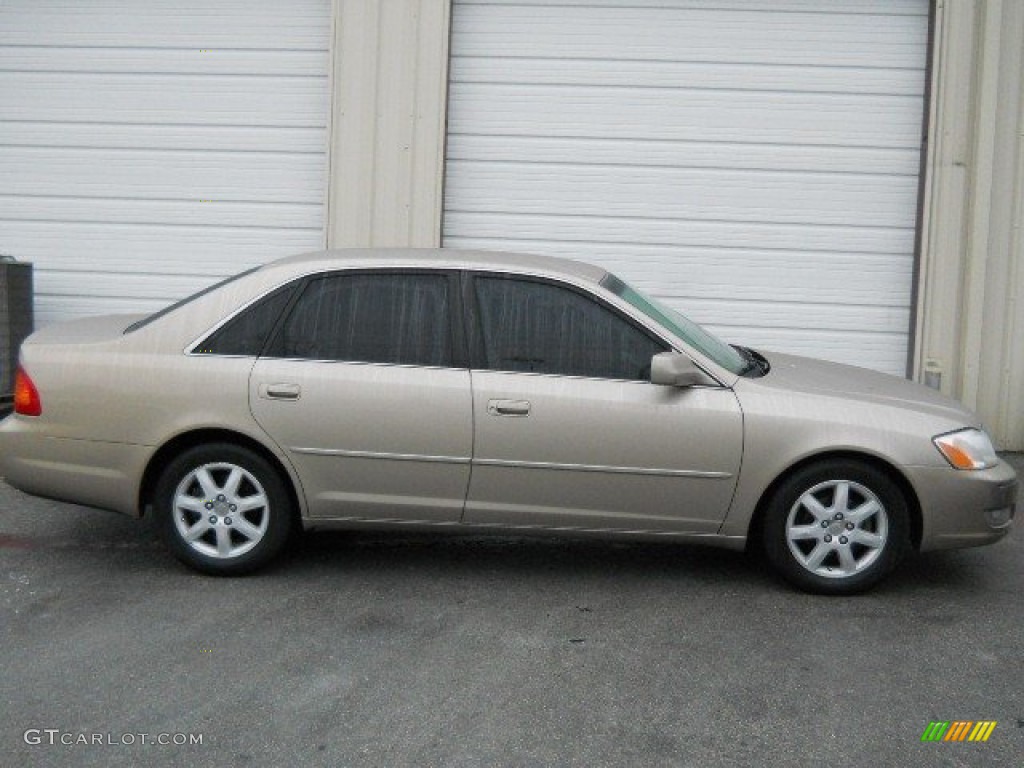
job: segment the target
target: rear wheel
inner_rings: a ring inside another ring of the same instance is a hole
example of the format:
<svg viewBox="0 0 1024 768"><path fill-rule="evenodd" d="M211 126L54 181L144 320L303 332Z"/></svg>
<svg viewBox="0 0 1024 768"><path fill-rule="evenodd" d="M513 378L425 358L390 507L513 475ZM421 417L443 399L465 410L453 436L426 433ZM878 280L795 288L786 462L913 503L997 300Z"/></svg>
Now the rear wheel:
<svg viewBox="0 0 1024 768"><path fill-rule="evenodd" d="M163 473L156 487L155 507L161 532L172 553L181 561L205 573L231 575L249 572L267 563L283 548L289 536L293 511L289 494L275 469L263 458L250 450L231 444L211 444L190 449L172 461Z"/></svg>
<svg viewBox="0 0 1024 768"><path fill-rule="evenodd" d="M870 465L849 460L830 460L805 467L784 481L769 502L763 525L763 544L767 557L784 578L801 589L819 594L851 594L871 588L894 569L909 546L909 525L907 503L902 491L885 473Z"/></svg>

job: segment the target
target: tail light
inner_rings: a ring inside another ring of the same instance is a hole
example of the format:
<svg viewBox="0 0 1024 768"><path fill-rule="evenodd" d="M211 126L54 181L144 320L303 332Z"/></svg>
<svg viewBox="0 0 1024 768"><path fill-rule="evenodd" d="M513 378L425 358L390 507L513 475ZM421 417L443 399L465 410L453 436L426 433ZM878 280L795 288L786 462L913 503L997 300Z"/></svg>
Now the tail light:
<svg viewBox="0 0 1024 768"><path fill-rule="evenodd" d="M16 371L15 378L14 405L15 413L26 416L38 416L42 414L41 400L37 389L26 371L19 365Z"/></svg>

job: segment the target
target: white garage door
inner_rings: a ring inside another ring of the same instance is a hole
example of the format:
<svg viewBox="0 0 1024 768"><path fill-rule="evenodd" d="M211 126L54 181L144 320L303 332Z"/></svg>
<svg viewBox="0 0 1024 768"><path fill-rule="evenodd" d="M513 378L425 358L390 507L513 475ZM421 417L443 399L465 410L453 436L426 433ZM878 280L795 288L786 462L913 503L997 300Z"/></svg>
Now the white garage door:
<svg viewBox="0 0 1024 768"><path fill-rule="evenodd" d="M454 7L444 245L550 253L598 262L733 341L852 363L902 375L906 372L928 25L927 0L846 0L842 2L751 0L606 2L518 0L514 2L457 2Z"/></svg>
<svg viewBox="0 0 1024 768"><path fill-rule="evenodd" d="M6 0L0 10L0 251L35 263L37 326L83 314L152 310L240 269L287 254L324 247L330 0L270 3L245 0L107 0L100 2Z"/></svg>

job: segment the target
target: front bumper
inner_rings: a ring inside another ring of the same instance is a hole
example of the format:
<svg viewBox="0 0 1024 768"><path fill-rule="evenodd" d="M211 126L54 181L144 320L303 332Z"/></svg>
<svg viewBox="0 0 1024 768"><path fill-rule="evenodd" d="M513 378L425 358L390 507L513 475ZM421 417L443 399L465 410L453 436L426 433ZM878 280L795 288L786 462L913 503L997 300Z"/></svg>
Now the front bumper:
<svg viewBox="0 0 1024 768"><path fill-rule="evenodd" d="M1014 469L1001 459L996 466L986 470L968 471L957 470L947 467L907 467L907 475L918 496L922 512L921 551L979 546L998 541L1009 532L1016 509L1019 487Z"/></svg>

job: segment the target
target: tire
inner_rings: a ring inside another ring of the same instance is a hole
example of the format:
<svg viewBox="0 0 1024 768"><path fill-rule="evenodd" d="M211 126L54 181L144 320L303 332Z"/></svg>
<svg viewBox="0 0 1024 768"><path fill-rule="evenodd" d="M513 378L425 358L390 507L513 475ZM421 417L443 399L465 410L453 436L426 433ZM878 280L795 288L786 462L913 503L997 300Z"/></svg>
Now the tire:
<svg viewBox="0 0 1024 768"><path fill-rule="evenodd" d="M196 570L212 575L239 575L256 570L274 558L287 543L293 522L293 506L287 489L274 467L259 455L245 448L226 442L193 447L175 458L163 472L156 486L154 504L159 529L167 545L175 557Z"/></svg>
<svg viewBox="0 0 1024 768"><path fill-rule="evenodd" d="M803 591L829 595L847 595L864 591L874 586L894 569L909 547L909 518L907 501L902 491L886 473L868 464L849 460L826 460L800 469L782 482L769 501L762 527L764 551L769 561L783 578Z"/></svg>

